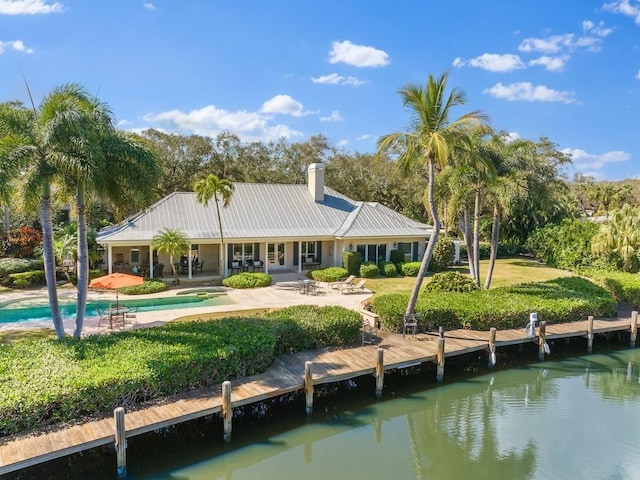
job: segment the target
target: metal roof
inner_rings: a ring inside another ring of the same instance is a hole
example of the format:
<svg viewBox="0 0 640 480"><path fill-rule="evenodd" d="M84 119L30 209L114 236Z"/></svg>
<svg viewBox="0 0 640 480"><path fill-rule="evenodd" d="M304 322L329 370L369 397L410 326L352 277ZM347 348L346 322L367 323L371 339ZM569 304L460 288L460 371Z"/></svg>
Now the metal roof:
<svg viewBox="0 0 640 480"><path fill-rule="evenodd" d="M431 232L430 226L412 220L376 202L356 202L328 187L324 188L324 202L315 202L306 185L261 184L235 183L230 202L226 207L220 207L225 240L257 240L283 238L318 238L393 237L409 236L426 238ZM215 200L211 200L207 207L197 202L195 192L175 192L117 225L102 229L96 240L102 243L119 242L150 242L159 231L166 228L181 230L191 241L220 239Z"/></svg>

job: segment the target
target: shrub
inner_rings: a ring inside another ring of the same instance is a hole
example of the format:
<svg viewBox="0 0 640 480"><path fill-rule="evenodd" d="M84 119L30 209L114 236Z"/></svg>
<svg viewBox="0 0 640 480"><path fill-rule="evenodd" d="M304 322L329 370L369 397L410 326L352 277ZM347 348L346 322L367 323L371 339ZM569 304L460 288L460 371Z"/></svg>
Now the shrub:
<svg viewBox="0 0 640 480"><path fill-rule="evenodd" d="M453 264L455 253L455 248L452 239L447 236L442 236L437 239L429 266L429 271L436 272L446 270L448 266Z"/></svg>
<svg viewBox="0 0 640 480"><path fill-rule="evenodd" d="M390 251L390 257L389 257L391 262L397 265L403 263L405 259L405 256L404 251L396 249Z"/></svg>
<svg viewBox="0 0 640 480"><path fill-rule="evenodd" d="M478 289L479 288L473 279L465 275L453 271L451 272L444 272L435 274L425 288L425 292L470 292Z"/></svg>
<svg viewBox="0 0 640 480"><path fill-rule="evenodd" d="M34 286L45 285L45 270L34 270L25 272L9 274L3 281L3 285L21 288L26 288Z"/></svg>
<svg viewBox="0 0 640 480"><path fill-rule="evenodd" d="M254 273L246 272L242 272L223 279L222 284L227 287L241 289L264 287L271 285L272 277L267 274L258 272Z"/></svg>
<svg viewBox="0 0 640 480"><path fill-rule="evenodd" d="M363 262L360 266L359 276L362 278L373 278L379 275L379 268L374 262L370 262L366 261L368 262Z"/></svg>
<svg viewBox="0 0 640 480"><path fill-rule="evenodd" d="M630 304L635 309L640 309L640 275L628 272L595 270L589 270L585 272L589 277L594 279L597 283L601 285L619 302Z"/></svg>
<svg viewBox="0 0 640 480"><path fill-rule="evenodd" d="M335 282L342 278L346 278L348 274L347 270L341 267L329 267L329 268L317 270L313 270L309 272L310 275L314 280L324 282Z"/></svg>
<svg viewBox="0 0 640 480"><path fill-rule="evenodd" d="M13 273L19 273L26 272L30 270L40 270L44 269L42 260L37 260L17 258L0 258L0 277L3 277Z"/></svg>
<svg viewBox="0 0 640 480"><path fill-rule="evenodd" d="M151 278L146 278L142 284L121 288L119 291L124 294L131 295L137 295L155 293L167 290L168 286L165 282L159 279Z"/></svg>
<svg viewBox="0 0 640 480"><path fill-rule="evenodd" d="M359 275L362 258L360 253L356 251L344 251L343 254L343 267L347 270L348 274L355 275Z"/></svg>
<svg viewBox="0 0 640 480"><path fill-rule="evenodd" d="M357 339L362 323L360 313L338 306L330 306L322 307L311 305L298 305L271 312L267 316L274 321L276 332L276 354L287 353L349 343Z"/></svg>
<svg viewBox="0 0 640 480"><path fill-rule="evenodd" d="M583 319L590 315L606 317L615 315L616 303L605 289L586 279L578 277L567 277L544 282L530 283L488 290L479 290L467 293L449 292L441 292L436 295L430 294L421 294L417 299L416 312L420 315L419 328L435 331L440 325L447 329L466 328L486 330L493 326L499 329L516 328L526 325L530 312L538 312L540 319L554 323L561 323ZM402 327L402 320L409 298L408 294L390 294L373 297L374 311L378 314L381 325L386 329L393 331L400 331Z"/></svg>
<svg viewBox="0 0 640 480"><path fill-rule="evenodd" d="M416 277L418 274L421 264L421 262L408 262L401 264L401 273L406 276Z"/></svg>
<svg viewBox="0 0 640 480"><path fill-rule="evenodd" d="M380 272L383 276L388 277L395 277L398 275L398 271L396 266L393 262L382 262L379 266Z"/></svg>
<svg viewBox="0 0 640 480"><path fill-rule="evenodd" d="M260 319L240 318L229 318L205 322L172 322L162 327L131 330L104 335L90 336L81 339L45 340L9 344L0 349L0 436L31 429L62 421L75 420L81 416L108 412L117 406L128 408L137 403L199 387L207 387L226 379L256 374L266 370L273 361L276 337L273 325Z"/></svg>
<svg viewBox="0 0 640 480"><path fill-rule="evenodd" d="M26 226L18 229L10 230L2 236L2 245L1 252L2 256L7 256L25 258L33 257L35 249L42 244L42 233L40 230Z"/></svg>

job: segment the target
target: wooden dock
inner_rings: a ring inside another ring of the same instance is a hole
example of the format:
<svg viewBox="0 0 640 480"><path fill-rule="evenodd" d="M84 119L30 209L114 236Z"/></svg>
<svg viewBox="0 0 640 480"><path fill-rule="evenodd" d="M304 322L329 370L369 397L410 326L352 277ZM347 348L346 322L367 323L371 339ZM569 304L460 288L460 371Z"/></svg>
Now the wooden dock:
<svg viewBox="0 0 640 480"><path fill-rule="evenodd" d="M127 443L115 439L131 437L190 420L213 414L226 414L225 433L231 434L231 409L255 403L303 389L307 392L307 411L311 412L314 385L336 382L367 375L377 376L376 394L381 394L385 371L413 366L428 362L436 362L444 373L444 358L480 351L494 351L498 347L528 343L532 340L524 336L523 328L503 331L485 332L466 330L447 331L442 339L438 334L420 334L403 339L403 335L387 334L377 336L375 344L349 348L331 348L279 356L268 370L262 374L232 381L230 403L225 405L222 384L210 389L194 391L168 398L166 402L126 412L126 422L122 419L117 422L111 416L77 425L61 427L51 431L0 438L0 475L100 446L119 443L118 454L119 464ZM630 331L630 344L635 345L638 312L633 312L630 318L594 319L542 327L539 335L545 340L585 336L591 344L594 335L609 332ZM305 364L308 372L305 385ZM496 335L492 345L492 333Z"/></svg>

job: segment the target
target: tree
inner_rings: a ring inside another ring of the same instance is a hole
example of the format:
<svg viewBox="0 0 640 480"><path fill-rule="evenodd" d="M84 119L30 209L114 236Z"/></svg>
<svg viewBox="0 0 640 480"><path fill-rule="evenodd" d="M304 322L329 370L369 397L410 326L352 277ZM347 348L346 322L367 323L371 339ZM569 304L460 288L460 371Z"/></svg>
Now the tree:
<svg viewBox="0 0 640 480"><path fill-rule="evenodd" d="M398 163L402 168L410 169L420 162L427 173L428 182L427 189L427 202L433 225L433 229L407 306L406 315L414 315L416 301L434 249L441 226L434 198L434 185L436 170L444 167L449 160L452 150L468 141L470 131L475 127L485 124L486 116L478 111L470 112L451 122L449 118L452 107L465 104L465 95L454 87L447 97L445 93L447 85L448 73L436 78L429 74L426 86L409 84L399 90L404 106L410 110L409 132L396 132L381 137L377 143L378 153L399 152Z"/></svg>
<svg viewBox="0 0 640 480"><path fill-rule="evenodd" d="M221 200L224 208L228 205L234 190L234 186L232 182L226 179L221 179L211 173L205 178L198 181L194 184L194 189L197 201L206 207L211 199L215 199L216 210L218 221L220 237L220 243L221 257L223 264L221 271L224 271L224 265L226 265L226 257L224 249L224 243L223 228L219 203Z"/></svg>
<svg viewBox="0 0 640 480"><path fill-rule="evenodd" d="M176 284L180 284L179 273L175 266L174 257L179 257L183 254L188 251L190 247L190 243L184 233L178 230L168 229L164 229L154 236L152 240L153 248L161 252L165 252L169 254L172 271L174 275Z"/></svg>
<svg viewBox="0 0 640 480"><path fill-rule="evenodd" d="M628 272L634 272L638 271L639 264L640 242L640 210L629 205L625 204L622 208L612 211L610 219L604 222L592 240L592 252L596 255L603 255L609 260L615 261L619 267Z"/></svg>

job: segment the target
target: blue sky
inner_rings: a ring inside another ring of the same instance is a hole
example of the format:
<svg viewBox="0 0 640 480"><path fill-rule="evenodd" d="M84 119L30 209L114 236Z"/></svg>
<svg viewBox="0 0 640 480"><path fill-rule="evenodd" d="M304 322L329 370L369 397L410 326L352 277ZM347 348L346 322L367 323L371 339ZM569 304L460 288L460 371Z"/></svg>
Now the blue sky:
<svg viewBox="0 0 640 480"><path fill-rule="evenodd" d="M305 141L315 134L325 134L333 144L348 151L373 152L379 135L406 129L408 118L396 91L407 83L424 84L428 75L449 72L449 86L465 91L467 104L454 110L454 117L478 108L488 114L492 128L535 141L544 135L573 157L573 165L566 173L581 172L606 181L640 176L640 0L453 0L445 1L253 0L198 1L192 0L0 0L0 101L17 100L28 101L24 80L28 82L36 101L62 83L79 82L110 105L121 128L138 131L147 128L214 136L223 131L232 131L246 141L276 139L285 135L290 141Z"/></svg>

